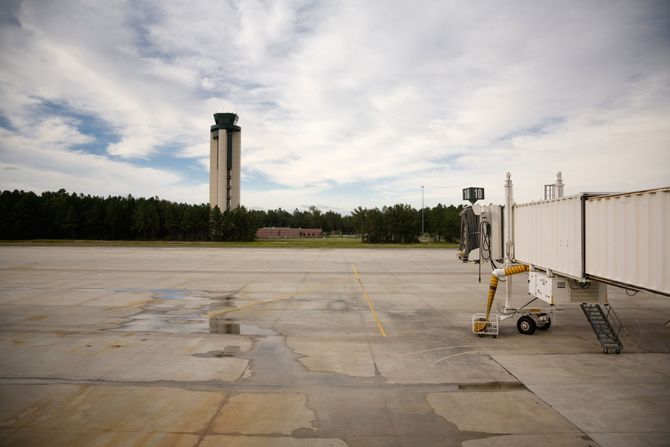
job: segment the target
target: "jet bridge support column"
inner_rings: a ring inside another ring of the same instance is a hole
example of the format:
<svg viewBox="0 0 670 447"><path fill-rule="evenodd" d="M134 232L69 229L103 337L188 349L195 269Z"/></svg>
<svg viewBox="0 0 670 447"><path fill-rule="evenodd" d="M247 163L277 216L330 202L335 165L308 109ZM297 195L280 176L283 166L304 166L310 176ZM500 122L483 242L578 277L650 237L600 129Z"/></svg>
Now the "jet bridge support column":
<svg viewBox="0 0 670 447"><path fill-rule="evenodd" d="M511 173L507 171L505 185L505 196L506 200L505 205L505 218L504 222L505 232L505 242L504 265L504 269L509 268L512 264L514 250L513 231L513 212L512 208L513 204L513 184L511 178ZM511 297L512 291L512 277L506 277L506 285L505 312L516 310L512 305Z"/></svg>

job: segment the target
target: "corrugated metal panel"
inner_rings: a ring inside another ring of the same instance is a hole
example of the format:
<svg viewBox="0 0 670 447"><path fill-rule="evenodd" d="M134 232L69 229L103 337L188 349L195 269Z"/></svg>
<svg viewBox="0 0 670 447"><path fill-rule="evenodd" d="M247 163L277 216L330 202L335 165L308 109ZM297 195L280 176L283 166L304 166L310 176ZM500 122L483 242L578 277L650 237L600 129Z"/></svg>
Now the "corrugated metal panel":
<svg viewBox="0 0 670 447"><path fill-rule="evenodd" d="M551 200L514 205L514 256L517 261L529 264L574 278L583 278L582 233L582 195Z"/></svg>
<svg viewBox="0 0 670 447"><path fill-rule="evenodd" d="M586 273L589 275L661 293L670 294L670 238L668 234L670 227L670 187L654 190L589 198L586 203Z"/></svg>

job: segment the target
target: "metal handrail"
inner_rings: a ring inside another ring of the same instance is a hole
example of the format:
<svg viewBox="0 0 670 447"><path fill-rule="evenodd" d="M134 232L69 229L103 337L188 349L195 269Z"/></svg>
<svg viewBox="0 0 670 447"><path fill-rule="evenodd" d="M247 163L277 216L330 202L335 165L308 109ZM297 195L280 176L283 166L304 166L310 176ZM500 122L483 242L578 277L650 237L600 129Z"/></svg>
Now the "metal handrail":
<svg viewBox="0 0 670 447"><path fill-rule="evenodd" d="M628 333L620 319L609 303L605 303L607 310L605 316L608 321L614 326L615 323L618 326L616 330L615 330L617 337L622 333L626 336L628 336ZM611 319L610 317L611 314Z"/></svg>

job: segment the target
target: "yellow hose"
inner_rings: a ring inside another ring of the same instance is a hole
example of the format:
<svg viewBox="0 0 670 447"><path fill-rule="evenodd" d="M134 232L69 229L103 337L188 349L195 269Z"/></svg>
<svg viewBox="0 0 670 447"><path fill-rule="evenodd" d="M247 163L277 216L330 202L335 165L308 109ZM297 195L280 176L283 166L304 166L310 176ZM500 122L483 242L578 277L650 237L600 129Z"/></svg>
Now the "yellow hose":
<svg viewBox="0 0 670 447"><path fill-rule="evenodd" d="M529 269L527 265L514 265L516 266L511 266L505 269L504 270L505 276L507 276L511 275L528 271Z"/></svg>
<svg viewBox="0 0 670 447"><path fill-rule="evenodd" d="M529 269L527 265L514 265L516 266L511 266L504 269L497 269L492 273L489 286L487 306L485 320L475 321L473 327L474 332L480 332L484 331L489 323L489 319L490 313L497 289L499 281L499 276L508 276L528 271Z"/></svg>
<svg viewBox="0 0 670 447"><path fill-rule="evenodd" d="M490 284L488 293L488 297L486 313L485 319L488 321L490 313L497 289L499 281L498 276L492 275L490 280Z"/></svg>

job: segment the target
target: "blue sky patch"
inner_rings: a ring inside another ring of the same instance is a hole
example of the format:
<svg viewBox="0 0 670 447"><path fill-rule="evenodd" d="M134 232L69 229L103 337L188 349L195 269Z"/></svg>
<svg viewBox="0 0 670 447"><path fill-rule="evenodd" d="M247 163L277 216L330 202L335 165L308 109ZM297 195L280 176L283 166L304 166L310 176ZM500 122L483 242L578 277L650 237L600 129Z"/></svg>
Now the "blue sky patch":
<svg viewBox="0 0 670 447"><path fill-rule="evenodd" d="M550 117L528 127L516 129L503 135L495 140L497 142L501 142L510 140L516 137L525 135L534 136L545 135L553 131L568 120L564 117Z"/></svg>
<svg viewBox="0 0 670 447"><path fill-rule="evenodd" d="M112 131L109 125L102 120L93 115L82 112L64 103L46 100L40 103L38 110L39 117L63 117L68 118L80 133L93 137L96 140L89 143L79 144L74 146L75 149L88 153L99 155L106 155L106 149L109 144L117 143L120 139L119 135Z"/></svg>
<svg viewBox="0 0 670 447"><path fill-rule="evenodd" d="M16 130L12 125L8 118L1 114L0 115L0 127L7 130L14 131Z"/></svg>

